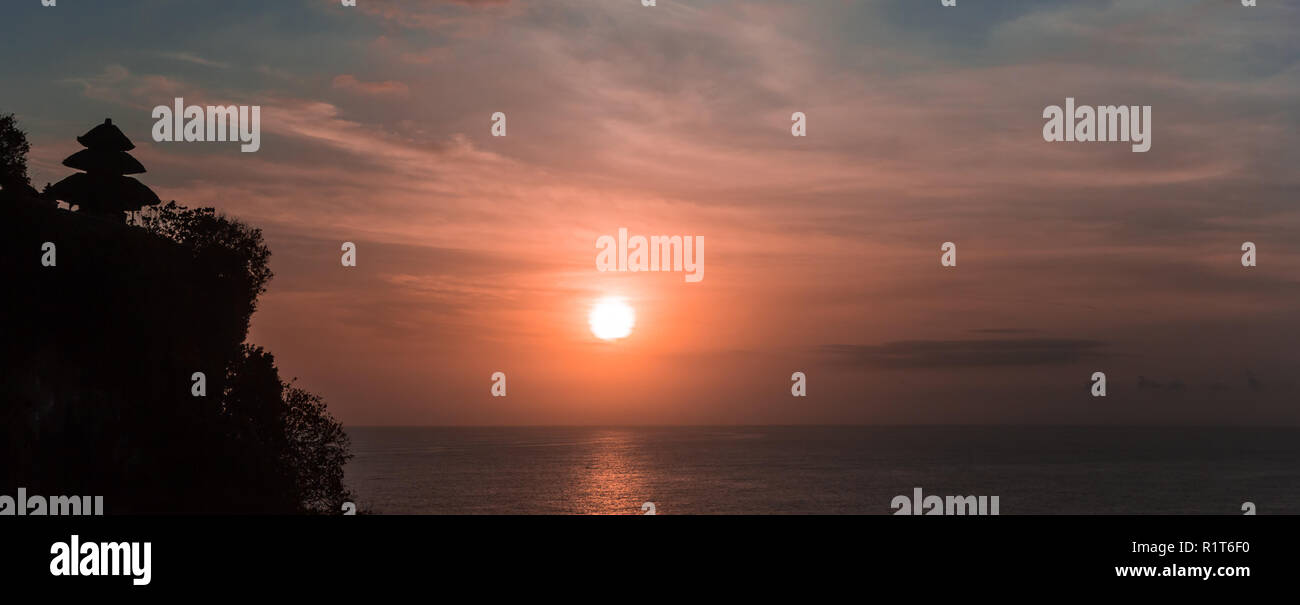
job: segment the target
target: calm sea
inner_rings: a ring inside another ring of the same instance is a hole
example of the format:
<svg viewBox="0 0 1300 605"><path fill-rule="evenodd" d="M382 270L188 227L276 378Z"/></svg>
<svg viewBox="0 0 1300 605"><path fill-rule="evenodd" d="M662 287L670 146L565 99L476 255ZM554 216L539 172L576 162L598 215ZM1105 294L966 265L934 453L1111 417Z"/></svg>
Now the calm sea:
<svg viewBox="0 0 1300 605"><path fill-rule="evenodd" d="M659 514L891 514L890 499L920 486L926 495L999 496L1001 514L1241 514L1243 502L1254 502L1259 514L1300 513L1300 429L1220 428L964 427L406 428L355 427L348 429L355 455L345 477L362 507L381 514L640 514L643 502L653 502Z"/></svg>

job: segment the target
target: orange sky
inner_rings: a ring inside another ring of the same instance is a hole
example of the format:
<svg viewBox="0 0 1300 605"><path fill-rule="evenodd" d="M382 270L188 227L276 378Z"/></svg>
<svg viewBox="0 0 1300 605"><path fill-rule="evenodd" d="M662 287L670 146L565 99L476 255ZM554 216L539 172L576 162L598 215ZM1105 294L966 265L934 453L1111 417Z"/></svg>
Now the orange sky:
<svg viewBox="0 0 1300 605"><path fill-rule="evenodd" d="M350 12L309 2L209 15L215 34L163 36L142 49L88 34L79 55L5 68L18 93L9 107L31 131L33 182L57 181L78 134L109 115L135 140L147 183L165 199L213 206L264 229L275 273L249 338L273 351L283 372L324 397L345 424L1295 423L1300 250L1296 203L1297 11L1294 5L1244 13L1223 2L1133 3L1053 2L948 10L918 2L659 2L503 2L367 2ZM262 105L263 148L243 155L236 146L153 143L149 109L178 96L195 103ZM1042 109L1068 97L1083 103L1153 105L1154 143L1149 153L1132 154L1126 144L1048 144L1041 139ZM704 235L705 280L687 284L678 273L602 273L595 270L595 239L621 229L641 235ZM611 344L592 338L585 315L596 298L625 296L638 312L632 337ZM1088 396L1090 374L1106 370L1111 392L1104 401ZM1260 246L1259 267L1241 268L1239 245L1249 239ZM939 267L939 245L957 242L958 267ZM358 267L339 266L342 241L358 243ZM809 375L808 398L789 396L793 371ZM506 371L509 396L491 398L489 376ZM808 114L808 137L790 137L790 114ZM131 5L103 16L132 34ZM490 137L491 113L508 115L508 137ZM1167 386L1138 388L1138 375Z"/></svg>

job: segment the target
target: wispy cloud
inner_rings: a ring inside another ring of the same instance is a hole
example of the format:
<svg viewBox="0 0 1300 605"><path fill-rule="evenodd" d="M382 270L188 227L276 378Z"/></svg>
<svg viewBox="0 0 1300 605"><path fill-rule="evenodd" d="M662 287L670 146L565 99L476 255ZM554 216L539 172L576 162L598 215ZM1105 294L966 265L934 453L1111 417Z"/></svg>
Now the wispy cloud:
<svg viewBox="0 0 1300 605"><path fill-rule="evenodd" d="M972 367L1017 366L1029 366L1072 363L1089 359L1099 359L1107 356L1103 349L1105 342L1075 339L1025 338L1021 339L988 339L923 341L919 340L890 342L879 345L827 345L821 349L841 363L889 368L927 368L934 369Z"/></svg>
<svg viewBox="0 0 1300 605"><path fill-rule="evenodd" d="M193 64L219 69L225 70L231 67L229 63L207 59L193 53L183 52L164 52L159 54L160 57Z"/></svg>
<svg viewBox="0 0 1300 605"><path fill-rule="evenodd" d="M360 93L368 95L405 97L409 93L409 89L405 83L390 80L386 81L364 82L349 74L344 74L335 77L331 85L336 89Z"/></svg>

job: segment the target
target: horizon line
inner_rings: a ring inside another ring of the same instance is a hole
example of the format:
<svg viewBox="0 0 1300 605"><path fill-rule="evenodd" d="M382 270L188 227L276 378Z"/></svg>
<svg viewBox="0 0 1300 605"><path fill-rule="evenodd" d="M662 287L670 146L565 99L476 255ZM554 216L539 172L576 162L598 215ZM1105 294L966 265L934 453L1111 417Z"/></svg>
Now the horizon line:
<svg viewBox="0 0 1300 605"><path fill-rule="evenodd" d="M855 423L849 424L785 424L521 424L477 425L471 424L451 425L413 424L405 425L369 424L343 425L345 429L354 428L1010 428L1182 428L1233 429L1244 428L1259 429L1267 428L1282 429L1300 429L1300 424L1283 425L1273 424L1235 424L1231 425L1215 424L1052 424L1048 423L1036 424L875 424Z"/></svg>

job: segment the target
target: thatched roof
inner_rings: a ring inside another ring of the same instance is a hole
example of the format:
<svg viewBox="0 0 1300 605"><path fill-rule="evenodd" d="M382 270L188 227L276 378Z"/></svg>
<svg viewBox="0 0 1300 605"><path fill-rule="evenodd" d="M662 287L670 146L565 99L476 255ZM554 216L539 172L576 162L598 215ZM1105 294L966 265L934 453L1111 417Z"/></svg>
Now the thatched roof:
<svg viewBox="0 0 1300 605"><path fill-rule="evenodd" d="M131 177L112 175L91 175L84 173L76 173L52 185L47 193L49 197L80 206L84 209L107 212L136 211L142 207L160 204L158 196L148 187Z"/></svg>
<svg viewBox="0 0 1300 605"><path fill-rule="evenodd" d="M82 150L70 156L63 161L63 165L88 172L109 173L119 175L146 173L145 168L129 154L124 151L110 151L92 148Z"/></svg>
<svg viewBox="0 0 1300 605"><path fill-rule="evenodd" d="M79 143L88 148L109 151L129 151L135 148L134 144L117 127L113 125L111 119L105 119L104 123L95 127L85 134L76 138Z"/></svg>

